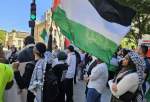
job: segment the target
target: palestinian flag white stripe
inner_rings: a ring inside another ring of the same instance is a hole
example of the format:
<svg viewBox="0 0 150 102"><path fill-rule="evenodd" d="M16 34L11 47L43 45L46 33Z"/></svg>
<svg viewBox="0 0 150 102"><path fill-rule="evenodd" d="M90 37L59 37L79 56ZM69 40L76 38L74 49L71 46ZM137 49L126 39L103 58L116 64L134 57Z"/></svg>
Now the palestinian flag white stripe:
<svg viewBox="0 0 150 102"><path fill-rule="evenodd" d="M53 15L53 19L58 26L60 27L60 31L71 41L78 47L87 52L99 58L108 63L109 63L110 60L112 56L116 50L118 45L119 45L122 38L126 35L130 28L130 19L125 19L129 22L125 23L127 22L123 19L124 17L117 12L116 16L113 15L112 12L109 14L109 10L108 9L108 14L104 14L102 18L100 14L103 12L98 12L96 11L100 9L95 9L95 7L91 4L89 0L54 0L55 4L53 7L55 7L51 10L54 10ZM120 22L118 23L115 22L117 17L122 17L116 22ZM110 16L114 16L114 18L108 21L109 17L112 17ZM107 16L107 20L103 18ZM120 25L122 24L128 25L126 26ZM58 3L60 3L59 6L57 8ZM96 0L93 0L94 4ZM117 10L112 10L114 11L116 11ZM125 18L129 18L127 17L125 17Z"/></svg>
<svg viewBox="0 0 150 102"><path fill-rule="evenodd" d="M69 19L73 21L83 25L90 29L99 33L100 34L116 43L118 46L120 43L120 42L125 35L129 32L130 27L126 27L116 23L112 23L107 21L101 17L99 15L95 9L90 3L88 0L61 0L61 3L60 8L64 10L65 11L68 18Z"/></svg>

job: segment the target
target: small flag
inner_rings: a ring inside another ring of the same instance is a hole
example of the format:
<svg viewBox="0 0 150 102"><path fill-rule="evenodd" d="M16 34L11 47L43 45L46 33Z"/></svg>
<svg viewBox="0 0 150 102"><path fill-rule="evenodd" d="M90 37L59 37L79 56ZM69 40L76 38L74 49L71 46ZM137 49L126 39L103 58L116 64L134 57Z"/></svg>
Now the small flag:
<svg viewBox="0 0 150 102"><path fill-rule="evenodd" d="M104 61L109 63L110 60L112 56L116 50L122 39L129 31L130 29L131 22L136 12L132 9L128 7L121 5L114 0L56 0L54 3L53 19L58 26L60 27L60 31L75 45L85 51L103 60ZM58 5L57 7L56 9L56 5Z"/></svg>
<svg viewBox="0 0 150 102"><path fill-rule="evenodd" d="M66 48L71 44L69 40L66 38L65 39L65 48Z"/></svg>
<svg viewBox="0 0 150 102"><path fill-rule="evenodd" d="M43 40L47 45L48 42L48 35L46 29L43 29L42 33L40 35Z"/></svg>

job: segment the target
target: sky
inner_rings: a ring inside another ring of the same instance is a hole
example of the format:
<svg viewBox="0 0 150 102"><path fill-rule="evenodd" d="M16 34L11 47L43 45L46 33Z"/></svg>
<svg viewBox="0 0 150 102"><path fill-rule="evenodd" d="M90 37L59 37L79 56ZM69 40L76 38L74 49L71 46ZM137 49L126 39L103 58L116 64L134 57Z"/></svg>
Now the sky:
<svg viewBox="0 0 150 102"><path fill-rule="evenodd" d="M10 31L14 29L18 31L24 31L29 32L30 30L29 25L28 27L28 22L30 18L30 2L31 4L32 0L1 0L0 7L0 29L1 29L5 30ZM50 8L52 4L52 0L36 0L37 6L37 19L41 19L42 17L42 16L46 10Z"/></svg>

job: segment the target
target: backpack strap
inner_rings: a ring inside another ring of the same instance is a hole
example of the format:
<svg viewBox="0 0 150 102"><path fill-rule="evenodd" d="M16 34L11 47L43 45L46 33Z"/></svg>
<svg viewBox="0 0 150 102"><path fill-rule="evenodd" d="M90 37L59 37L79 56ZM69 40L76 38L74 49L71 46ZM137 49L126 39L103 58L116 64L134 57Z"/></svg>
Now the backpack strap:
<svg viewBox="0 0 150 102"><path fill-rule="evenodd" d="M136 72L135 68L134 70L132 70L134 69L130 70L125 73L124 72L124 76L123 74L120 78L117 79L116 77L117 83L119 83L119 81L123 79L126 75Z"/></svg>

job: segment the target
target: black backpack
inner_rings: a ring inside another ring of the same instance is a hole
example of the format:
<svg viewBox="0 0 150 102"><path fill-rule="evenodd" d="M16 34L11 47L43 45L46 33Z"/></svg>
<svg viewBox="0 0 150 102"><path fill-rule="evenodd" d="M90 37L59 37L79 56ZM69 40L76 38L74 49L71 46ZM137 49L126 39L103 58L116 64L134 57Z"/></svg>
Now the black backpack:
<svg viewBox="0 0 150 102"><path fill-rule="evenodd" d="M58 79L54 72L52 68L52 65L51 64L47 64L46 69L45 77L44 80L43 95L43 102L51 102L55 101L59 93Z"/></svg>

